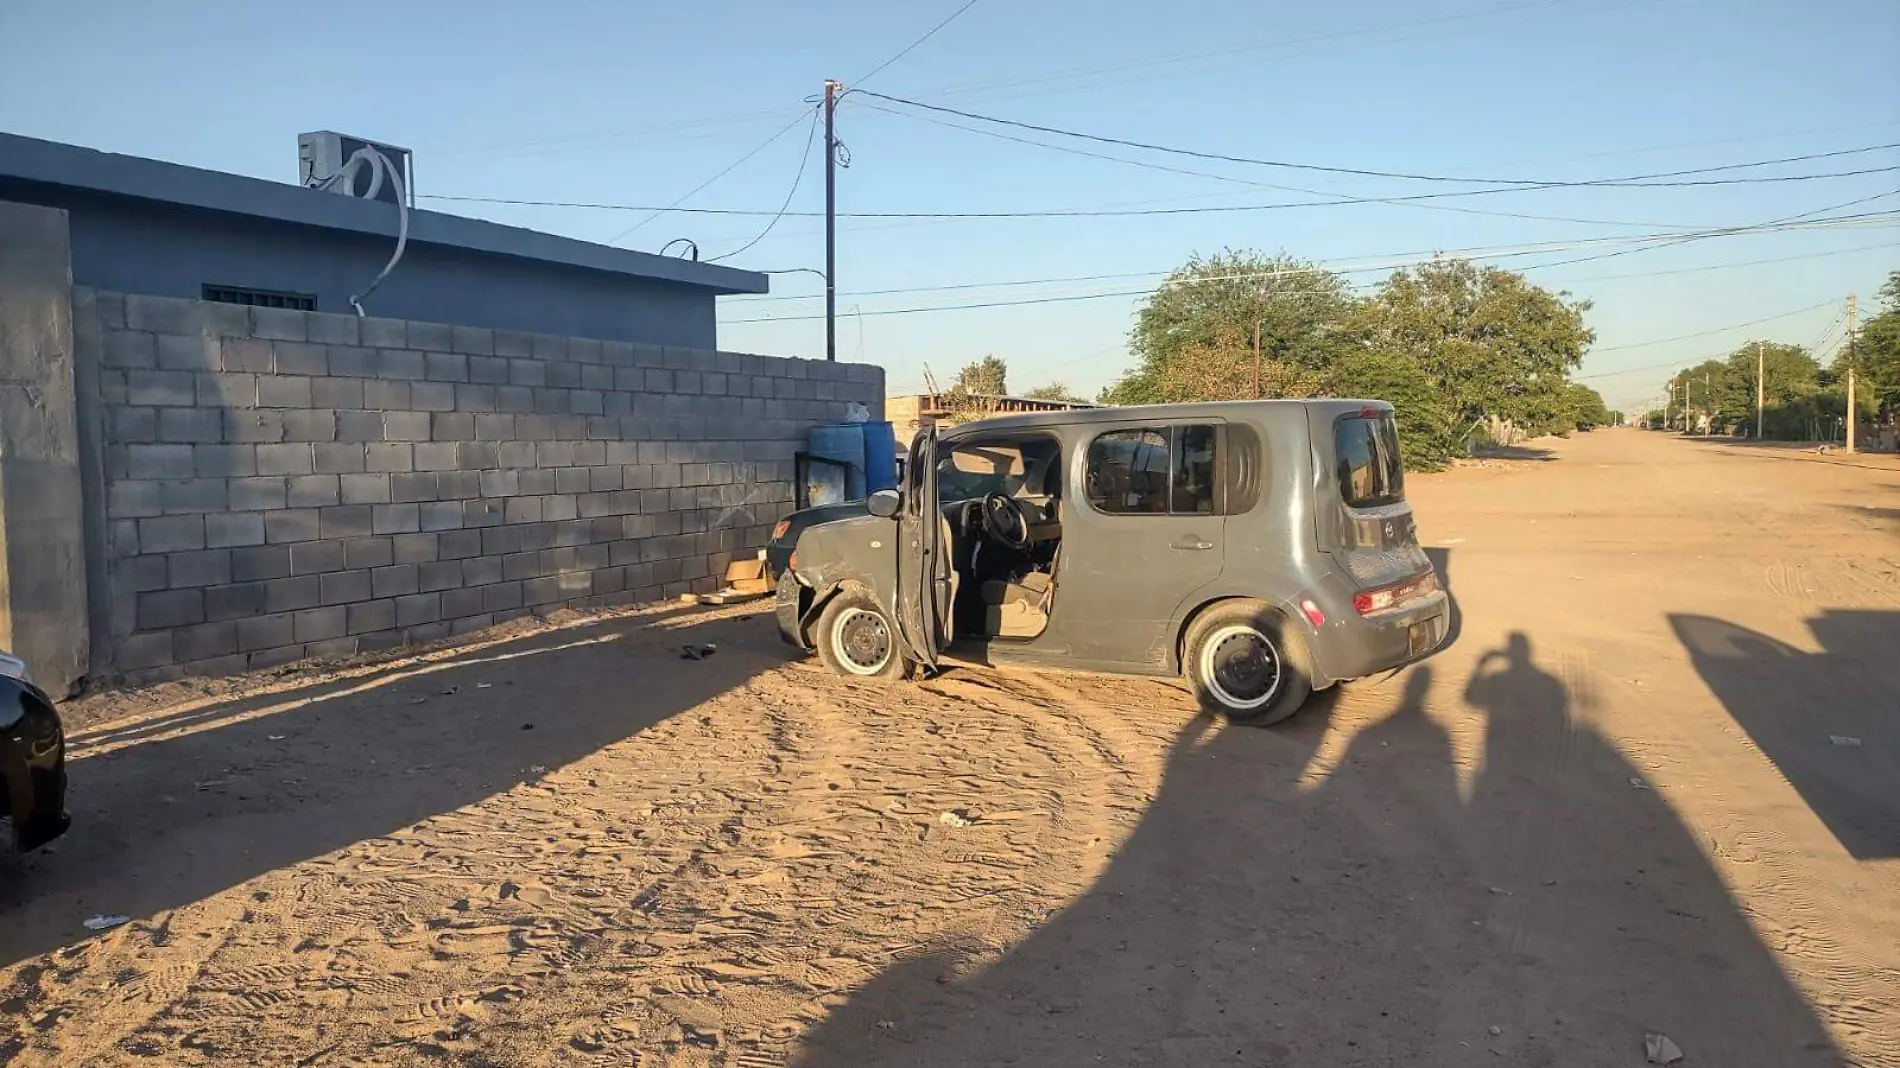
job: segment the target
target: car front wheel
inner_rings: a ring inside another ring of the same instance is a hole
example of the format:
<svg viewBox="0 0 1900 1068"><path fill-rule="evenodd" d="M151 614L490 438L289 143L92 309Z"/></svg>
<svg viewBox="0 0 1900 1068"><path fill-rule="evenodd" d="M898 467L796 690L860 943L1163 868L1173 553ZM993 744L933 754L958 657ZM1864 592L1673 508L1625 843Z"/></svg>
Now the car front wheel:
<svg viewBox="0 0 1900 1068"><path fill-rule="evenodd" d="M1205 711L1223 718L1262 726L1281 722L1296 713L1312 691L1304 646L1299 637L1272 608L1258 602L1236 602L1209 609L1190 629L1183 647L1183 670Z"/></svg>
<svg viewBox="0 0 1900 1068"><path fill-rule="evenodd" d="M870 678L901 679L910 673L911 665L900 649L900 640L895 627L881 608L865 593L846 589L825 606L817 622L814 645L822 663L834 672L845 675Z"/></svg>

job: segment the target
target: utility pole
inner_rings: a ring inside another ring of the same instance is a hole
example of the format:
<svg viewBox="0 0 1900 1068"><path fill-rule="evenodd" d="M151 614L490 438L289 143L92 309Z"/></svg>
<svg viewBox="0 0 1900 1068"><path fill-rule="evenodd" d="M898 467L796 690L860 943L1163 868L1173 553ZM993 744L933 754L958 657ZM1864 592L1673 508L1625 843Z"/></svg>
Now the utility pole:
<svg viewBox="0 0 1900 1068"><path fill-rule="evenodd" d="M823 102L826 164L825 169L825 276L826 360L836 362L835 212L835 180L837 145L834 129L834 116L838 90L842 87L838 81L827 79L824 83Z"/></svg>
<svg viewBox="0 0 1900 1068"><path fill-rule="evenodd" d="M1714 410L1710 381L1710 373L1705 369L1705 397L1704 406L1707 418L1704 428L1704 437L1712 431Z"/></svg>
<svg viewBox="0 0 1900 1068"><path fill-rule="evenodd" d="M1757 383L1757 412L1756 441L1762 440L1764 433L1765 383L1765 361L1763 343L1758 340L1757 345L1758 364Z"/></svg>
<svg viewBox="0 0 1900 1068"><path fill-rule="evenodd" d="M1254 361L1253 366L1252 397L1257 400L1262 398L1262 359L1261 336L1261 323L1256 321L1253 333L1253 353Z"/></svg>
<svg viewBox="0 0 1900 1068"><path fill-rule="evenodd" d="M1845 451L1850 454L1856 452L1856 430L1857 422L1856 397L1856 344L1857 294L1851 293L1847 296L1846 311L1847 352L1848 357L1847 402L1845 438Z"/></svg>

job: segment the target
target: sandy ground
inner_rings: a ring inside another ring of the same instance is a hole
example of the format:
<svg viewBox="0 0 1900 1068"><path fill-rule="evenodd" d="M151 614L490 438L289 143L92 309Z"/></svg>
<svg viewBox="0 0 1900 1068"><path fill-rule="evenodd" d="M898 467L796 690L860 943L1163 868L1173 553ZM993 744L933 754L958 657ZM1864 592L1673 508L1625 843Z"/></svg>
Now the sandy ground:
<svg viewBox="0 0 1900 1068"><path fill-rule="evenodd" d="M787 655L758 611L663 608L518 632L408 660L91 700L71 708L73 833L50 851L0 865L0 1063L23 1065L1247 1065L1642 1065L1645 1032L1670 1035L1694 1066L1900 1064L1900 465L1605 431L1549 445L1549 456L1416 478L1410 495L1460 609L1453 646L1402 676L1329 694L1277 730L1220 727L1166 682L964 669L923 684L848 683ZM717 642L709 661L679 659L684 641ZM132 920L95 935L81 921L104 912Z"/></svg>

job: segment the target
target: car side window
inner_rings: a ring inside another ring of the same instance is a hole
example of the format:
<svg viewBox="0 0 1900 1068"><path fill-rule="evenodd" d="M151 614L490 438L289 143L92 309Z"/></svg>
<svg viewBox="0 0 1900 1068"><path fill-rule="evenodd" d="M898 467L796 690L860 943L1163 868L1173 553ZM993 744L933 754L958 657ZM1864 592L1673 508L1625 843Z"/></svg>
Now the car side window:
<svg viewBox="0 0 1900 1068"><path fill-rule="evenodd" d="M1089 446L1084 482L1090 503L1099 511L1111 514L1215 514L1216 506L1215 426L1198 425L1117 430L1098 435Z"/></svg>

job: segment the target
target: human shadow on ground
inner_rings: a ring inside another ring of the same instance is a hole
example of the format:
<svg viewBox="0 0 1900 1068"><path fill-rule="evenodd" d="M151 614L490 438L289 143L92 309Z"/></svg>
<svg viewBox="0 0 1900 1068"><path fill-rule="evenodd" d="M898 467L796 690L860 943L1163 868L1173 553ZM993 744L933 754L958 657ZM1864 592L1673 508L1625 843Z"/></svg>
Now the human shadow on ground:
<svg viewBox="0 0 1900 1068"><path fill-rule="evenodd" d="M441 662L403 665L278 693L244 698L185 713L78 733L69 767L73 829L49 851L7 861L0 887L0 967L89 936L80 921L95 914L147 916L203 899L266 872L389 833L529 782L715 697L784 662L786 654L754 615L674 622L651 613L552 630L468 651ZM718 644L718 654L705 660L681 660L680 647L687 642Z"/></svg>
<svg viewBox="0 0 1900 1068"><path fill-rule="evenodd" d="M1474 764L1429 708L1459 700L1428 663L1409 670L1394 708L1356 733L1341 752L1326 739L1339 726L1302 715L1277 730L1229 729L1197 718L1173 743L1159 793L1092 888L986 966L947 946L894 965L854 993L808 1036L802 1065L1055 1065L1623 1065L1642 1062L1645 1033L1666 1032L1700 1063L1780 1068L1841 1063L1813 1012L1760 943L1688 831L1662 799L1584 719L1569 686L1537 663L1529 636L1519 633L1485 657L1462 698L1483 717L1483 756Z"/></svg>
<svg viewBox="0 0 1900 1068"><path fill-rule="evenodd" d="M1742 626L1706 616L1671 615L1672 626L1710 690L1848 852L1860 861L1900 857L1900 668L1900 611L1827 610L1807 623L1821 650L1811 654Z"/></svg>
<svg viewBox="0 0 1900 1068"><path fill-rule="evenodd" d="M1478 445L1472 450L1471 459L1550 461L1556 458L1553 450L1541 447L1523 444L1512 445Z"/></svg>

